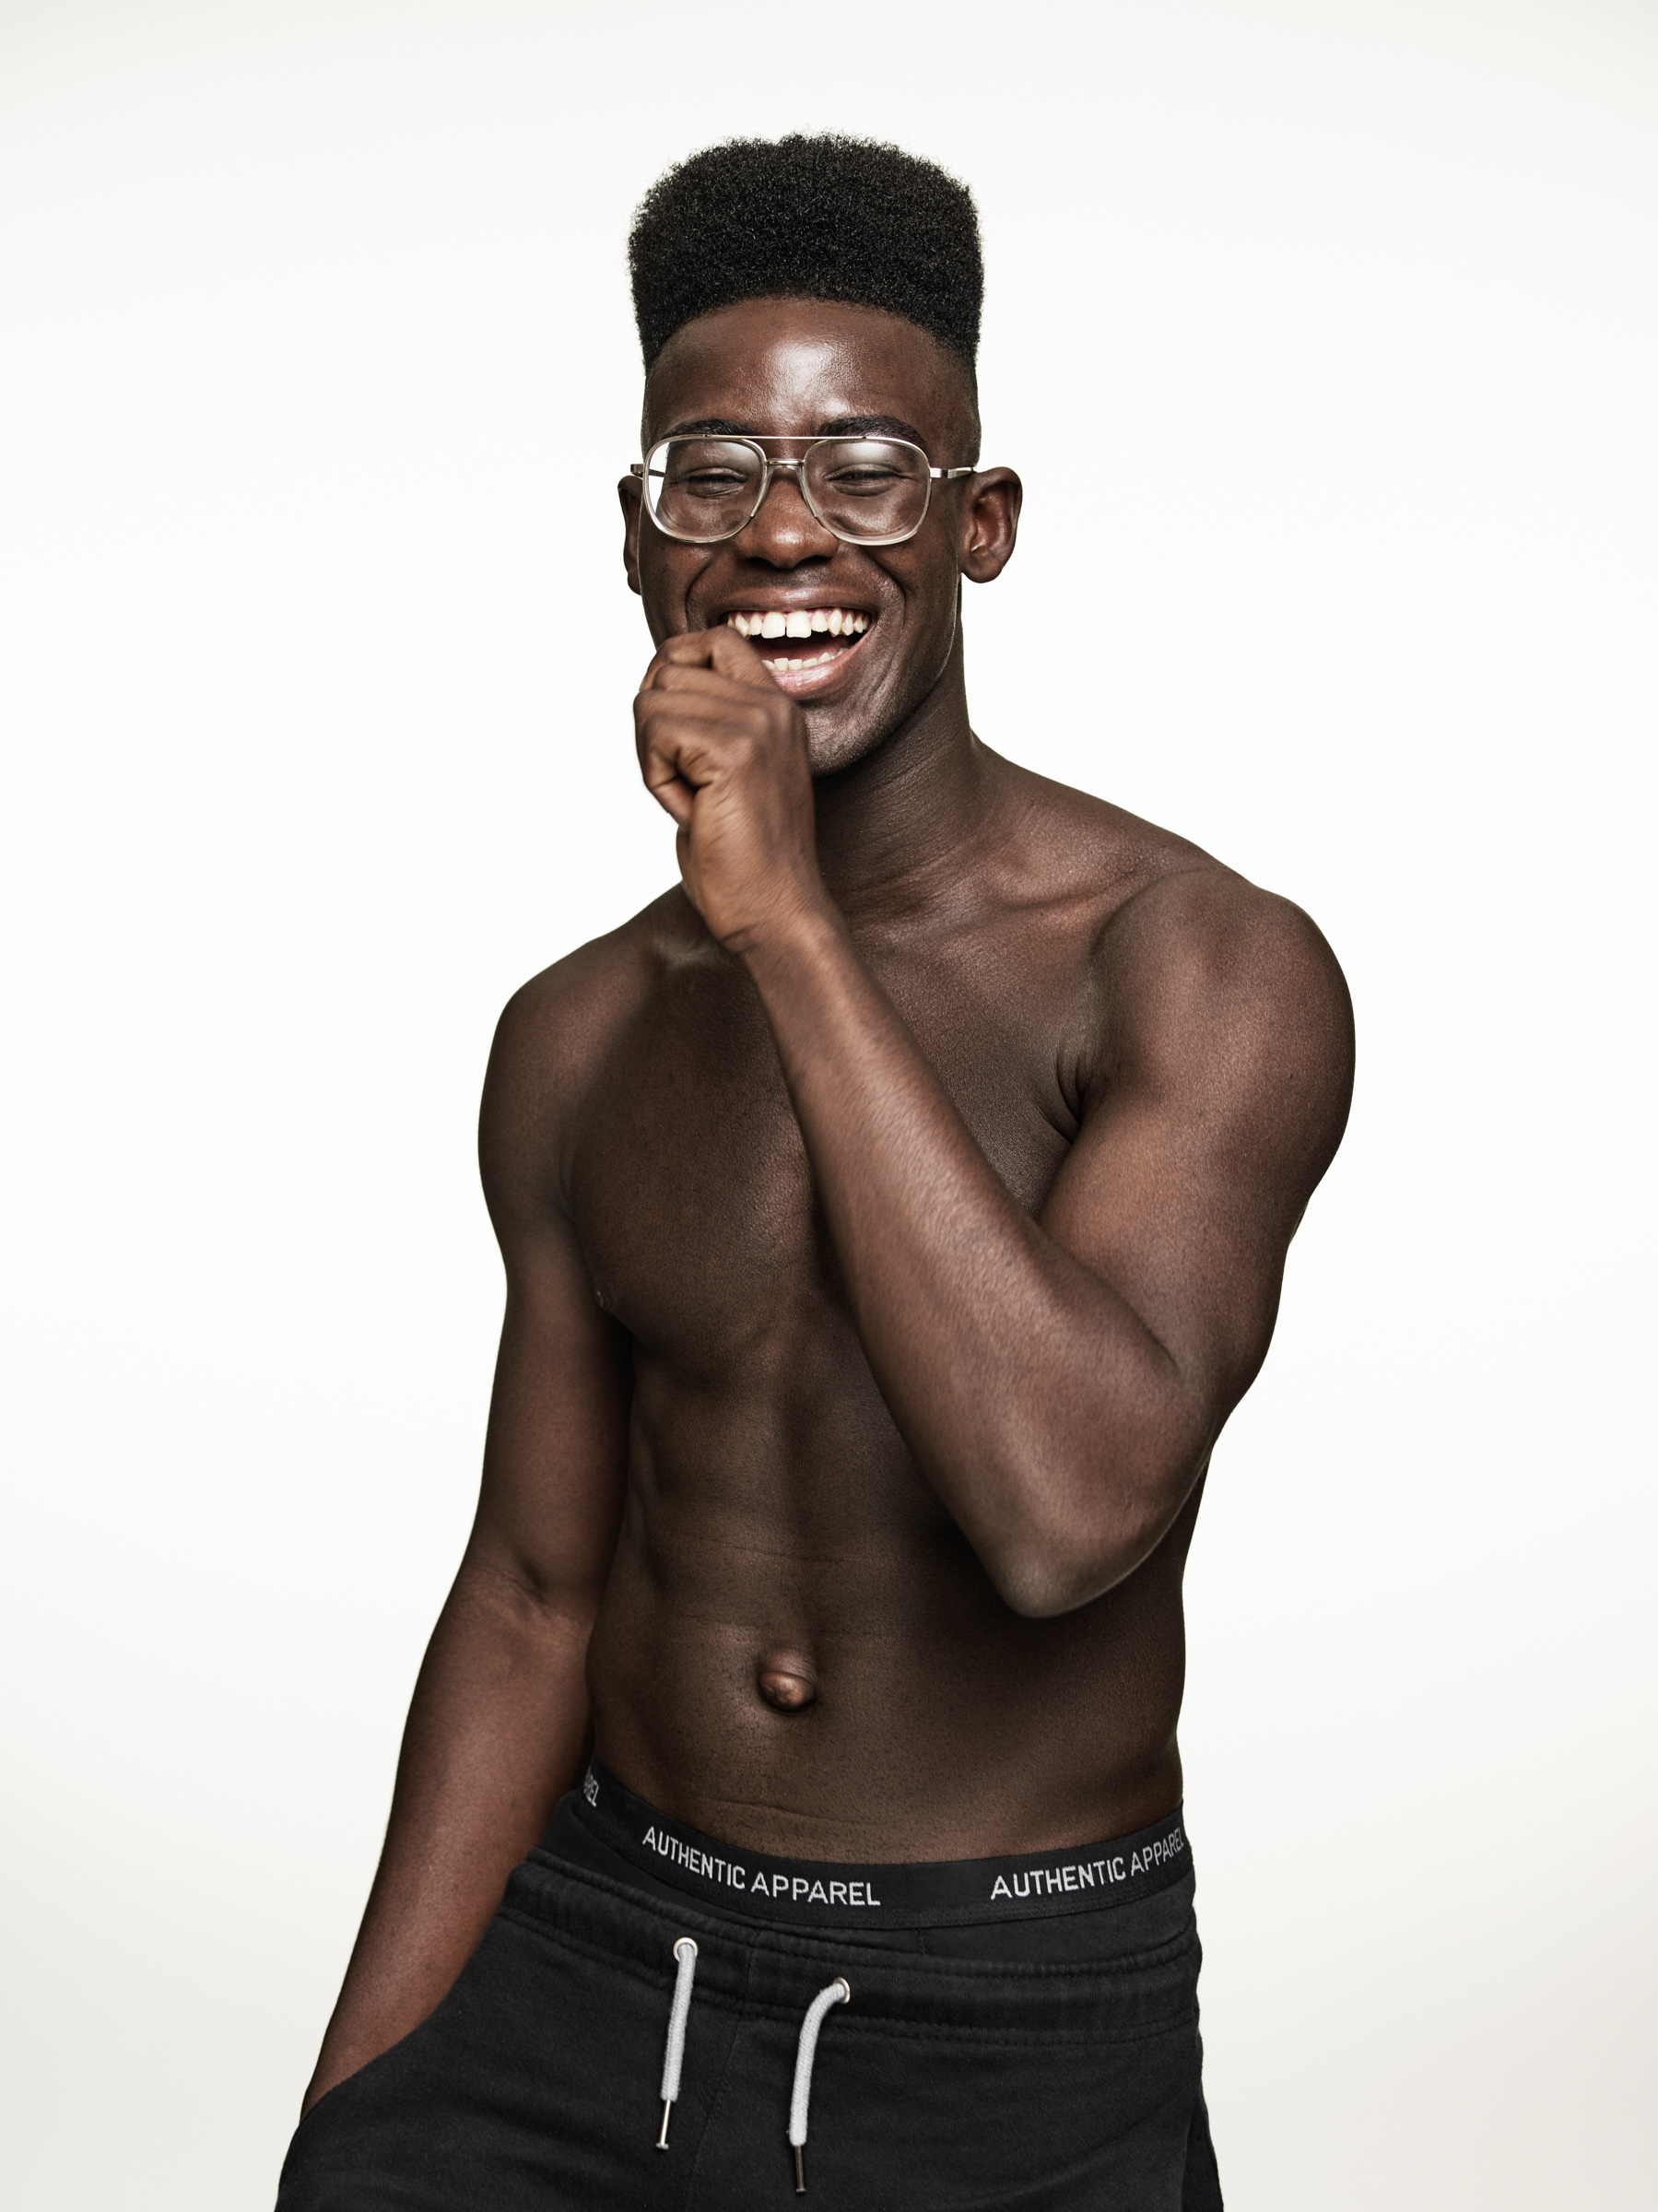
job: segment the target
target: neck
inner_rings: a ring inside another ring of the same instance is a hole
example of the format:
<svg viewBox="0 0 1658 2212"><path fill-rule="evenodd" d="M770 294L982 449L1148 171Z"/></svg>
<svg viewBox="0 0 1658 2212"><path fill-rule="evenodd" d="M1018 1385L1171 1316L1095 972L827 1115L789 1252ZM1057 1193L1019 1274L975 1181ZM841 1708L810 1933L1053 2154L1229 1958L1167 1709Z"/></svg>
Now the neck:
<svg viewBox="0 0 1658 2212"><path fill-rule="evenodd" d="M817 859L827 888L850 919L879 919L932 900L943 881L959 883L964 865L985 833L991 809L993 780L1000 764L973 734L968 718L961 633L958 629L948 662L937 684L909 718L870 754L845 770L820 778L816 784Z"/></svg>

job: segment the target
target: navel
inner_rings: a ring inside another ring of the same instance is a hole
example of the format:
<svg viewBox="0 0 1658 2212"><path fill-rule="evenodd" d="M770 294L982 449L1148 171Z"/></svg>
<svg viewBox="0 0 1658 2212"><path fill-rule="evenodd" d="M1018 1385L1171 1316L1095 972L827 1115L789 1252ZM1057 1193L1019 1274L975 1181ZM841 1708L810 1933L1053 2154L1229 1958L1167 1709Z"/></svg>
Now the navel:
<svg viewBox="0 0 1658 2212"><path fill-rule="evenodd" d="M794 1652L771 1652L761 1654L757 1665L756 1685L761 1698L775 1710L787 1713L802 1711L815 1702L818 1691L809 1664Z"/></svg>

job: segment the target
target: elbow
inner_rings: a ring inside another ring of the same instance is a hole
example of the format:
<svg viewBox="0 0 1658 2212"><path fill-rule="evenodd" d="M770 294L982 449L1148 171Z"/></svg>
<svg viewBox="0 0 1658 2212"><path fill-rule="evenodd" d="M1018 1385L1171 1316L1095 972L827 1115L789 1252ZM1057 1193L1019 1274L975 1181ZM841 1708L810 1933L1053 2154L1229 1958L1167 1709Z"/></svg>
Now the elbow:
<svg viewBox="0 0 1658 2212"><path fill-rule="evenodd" d="M1046 1509L1024 1512L979 1548L979 1557L1004 1604L1024 1618L1054 1618L1092 1603L1132 1575L1163 1543L1201 1474L1206 1455L1181 1454L1179 1465L1168 1465L1135 1481L1093 1477L1061 1500L1050 1500Z"/></svg>
<svg viewBox="0 0 1658 2212"><path fill-rule="evenodd" d="M1009 1548L1007 1553L984 1562L994 1588L1011 1611L1027 1619L1048 1619L1074 1612L1102 1595L1132 1571L1138 1559L1121 1565L1115 1558L1090 1552L1078 1556L1056 1545L1031 1543Z"/></svg>

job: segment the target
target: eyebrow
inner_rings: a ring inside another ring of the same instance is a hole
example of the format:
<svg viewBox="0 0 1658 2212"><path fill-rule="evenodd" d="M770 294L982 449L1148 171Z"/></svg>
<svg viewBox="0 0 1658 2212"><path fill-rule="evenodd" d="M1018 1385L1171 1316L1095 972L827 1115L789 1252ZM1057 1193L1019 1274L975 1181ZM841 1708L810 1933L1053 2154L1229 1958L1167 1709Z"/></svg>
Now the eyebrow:
<svg viewBox="0 0 1658 2212"><path fill-rule="evenodd" d="M926 442L917 427L895 417L881 415L835 417L820 422L815 431L798 434L766 432L750 424L722 418L708 418L681 421L662 434L665 437L694 436L765 437L777 438L848 435L855 436L884 435L904 439L924 449Z"/></svg>

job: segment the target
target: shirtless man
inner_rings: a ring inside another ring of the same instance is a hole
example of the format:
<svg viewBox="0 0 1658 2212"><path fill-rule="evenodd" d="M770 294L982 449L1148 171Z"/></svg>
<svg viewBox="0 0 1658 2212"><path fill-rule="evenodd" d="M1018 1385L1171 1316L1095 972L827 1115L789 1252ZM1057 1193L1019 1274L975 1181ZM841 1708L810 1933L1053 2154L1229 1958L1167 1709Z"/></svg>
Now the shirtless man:
<svg viewBox="0 0 1658 2212"><path fill-rule="evenodd" d="M1002 759L972 734L965 698L960 581L992 582L1013 553L1019 481L978 463L979 239L964 188L893 148L801 138L719 147L668 174L641 209L631 255L647 371L642 461L622 482L627 569L657 646L634 706L643 781L677 825L681 887L527 984L503 1015L484 1093L482 1169L510 1286L476 1524L418 1679L380 1873L282 2180L281 2212L776 2206L803 2187L829 2206L1215 2207L1221 2202L1201 2088L1191 1860L1181 1819L1182 1573L1214 1441L1267 1351L1288 1241L1342 1134L1351 1075L1350 1006L1334 957L1309 919L1177 837ZM1075 497L1091 497L1079 425Z"/></svg>

